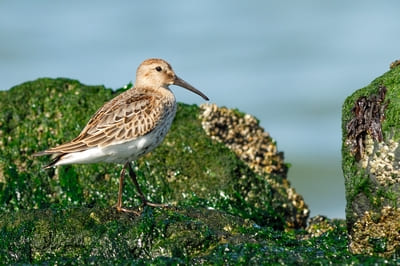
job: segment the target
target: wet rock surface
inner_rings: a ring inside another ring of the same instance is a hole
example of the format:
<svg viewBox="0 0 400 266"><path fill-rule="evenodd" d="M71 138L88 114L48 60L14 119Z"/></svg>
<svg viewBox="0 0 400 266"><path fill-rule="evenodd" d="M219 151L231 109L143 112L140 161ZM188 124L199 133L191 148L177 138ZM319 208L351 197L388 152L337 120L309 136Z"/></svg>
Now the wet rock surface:
<svg viewBox="0 0 400 266"><path fill-rule="evenodd" d="M222 141L213 140L205 131L199 118L204 112L194 105L179 104L176 118L163 144L150 154L137 161L135 167L140 185L150 201L170 204L168 208L138 208L140 204L132 184L128 181L123 194L124 207L142 211L140 216L117 212L112 207L117 201L119 166L108 164L74 165L42 170L50 158L33 158L31 154L74 138L97 109L123 89L115 92L102 86L86 86L74 80L45 78L22 84L7 91L0 92L0 261L5 264L182 264L355 264L384 263L388 260L375 256L349 254L347 233L344 220L313 219L307 231L301 228L295 229L304 225L305 206L296 204L303 199L291 189L286 179L287 168L283 161L283 156L274 147L274 141L258 127L256 120L249 115L242 127L250 126L248 133L262 139L254 142L243 140L239 146L243 154L250 150L240 147L244 142L260 151L246 155L247 160Z"/></svg>
<svg viewBox="0 0 400 266"><path fill-rule="evenodd" d="M355 253L359 253L390 256L398 252L399 247L398 242L400 232L393 221L400 219L397 207L400 203L400 152L399 148L400 126L399 120L400 114L400 104L398 97L400 90L400 67L392 65L391 70L375 80L369 85L357 91L347 98L343 106L343 143L342 150L343 160L342 164L345 180L347 204L346 209L346 215L350 240L350 250Z"/></svg>
<svg viewBox="0 0 400 266"><path fill-rule="evenodd" d="M379 213L366 211L362 217L356 221L350 232L350 243L349 248L353 253L360 254L377 255L375 256L389 257L394 254L398 254L400 246L400 209L387 206L385 205Z"/></svg>
<svg viewBox="0 0 400 266"><path fill-rule="evenodd" d="M308 222L308 224L306 228L307 233L306 238L319 237L327 233L337 230L337 221L335 224L335 220L329 219L328 217L320 215L316 215L318 216L311 217Z"/></svg>
<svg viewBox="0 0 400 266"><path fill-rule="evenodd" d="M259 125L259 121L253 116L242 113L236 110L218 106L214 104L204 104L200 106L201 110L202 127L211 138L223 143L228 147L253 170L264 177L266 181L270 184L275 194L281 196L282 206L285 210L285 219L289 227L300 228L305 227L307 219L309 215L309 210L302 196L296 193L286 178L288 168L284 161L284 153L278 151L276 141Z"/></svg>
<svg viewBox="0 0 400 266"><path fill-rule="evenodd" d="M253 169L259 173L268 174L274 173L286 178L287 168L284 162L284 156L283 152L278 152L276 143L269 134L259 125L259 121L253 116L249 114L245 114L233 109L229 109L225 107L219 107L215 104L204 104L200 106L202 112L200 116L202 120L202 125L207 134L212 138L225 144Z"/></svg>

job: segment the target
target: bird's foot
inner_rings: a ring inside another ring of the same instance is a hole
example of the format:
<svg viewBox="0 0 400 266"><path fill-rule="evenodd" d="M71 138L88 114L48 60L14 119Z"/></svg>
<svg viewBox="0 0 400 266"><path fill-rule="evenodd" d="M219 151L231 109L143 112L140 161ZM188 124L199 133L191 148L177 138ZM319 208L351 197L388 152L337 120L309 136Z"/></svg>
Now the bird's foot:
<svg viewBox="0 0 400 266"><path fill-rule="evenodd" d="M118 212L131 213L135 215L140 216L141 212L139 212L134 210L123 208L120 206L116 205L114 206Z"/></svg>

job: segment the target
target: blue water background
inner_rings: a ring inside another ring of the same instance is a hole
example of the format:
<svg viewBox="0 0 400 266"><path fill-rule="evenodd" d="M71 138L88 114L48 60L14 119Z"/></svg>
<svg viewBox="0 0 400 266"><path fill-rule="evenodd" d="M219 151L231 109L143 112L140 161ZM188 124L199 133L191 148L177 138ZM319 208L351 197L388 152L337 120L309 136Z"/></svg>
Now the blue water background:
<svg viewBox="0 0 400 266"><path fill-rule="evenodd" d="M134 80L135 70L141 61L150 57L160 57L169 61L180 76L208 95L213 103L241 110L255 115L277 142L279 150L284 151L287 162L292 164L289 173L289 179L298 192L302 194L311 209L311 215L323 214L332 217L344 217L345 200L343 175L341 169L341 106L346 97L388 70L390 62L400 57L400 1L235 1L160 1L21 1L1 0L0 5L0 89L6 90L15 85L41 77L65 77L77 79L86 84L102 84L110 88L118 88ZM204 101L200 97L178 87L173 87L179 102L200 104Z"/></svg>

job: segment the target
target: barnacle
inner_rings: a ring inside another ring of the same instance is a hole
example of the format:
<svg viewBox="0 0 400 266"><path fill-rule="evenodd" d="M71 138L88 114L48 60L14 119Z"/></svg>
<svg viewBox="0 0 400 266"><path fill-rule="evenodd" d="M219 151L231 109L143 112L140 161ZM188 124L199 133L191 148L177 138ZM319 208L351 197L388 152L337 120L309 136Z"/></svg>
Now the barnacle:
<svg viewBox="0 0 400 266"><path fill-rule="evenodd" d="M388 186L400 183L400 155L398 151L399 143L391 139L378 143L374 143L373 139L369 136L366 136L365 142L365 155L359 160L361 168L368 169L370 176L374 183L378 183L382 186Z"/></svg>
<svg viewBox="0 0 400 266"><path fill-rule="evenodd" d="M358 220L354 225L350 234L350 241L349 248L352 253L385 256L389 256L391 255L400 249L400 225L399 221L400 215L400 209L387 206L381 209L380 213L372 212L366 212L363 217Z"/></svg>
<svg viewBox="0 0 400 266"><path fill-rule="evenodd" d="M241 114L234 110L218 106L214 104L204 104L200 106L203 111L201 116L202 120L202 125L207 134L212 138L224 143L231 149L254 170L259 173L274 173L286 176L287 169L284 163L284 157L282 152L278 152L275 142L271 137L259 124L256 118L248 114Z"/></svg>
<svg viewBox="0 0 400 266"><path fill-rule="evenodd" d="M393 61L390 65L390 69L392 69L400 65L400 60L397 60Z"/></svg>
<svg viewBox="0 0 400 266"><path fill-rule="evenodd" d="M304 227L309 214L309 210L302 196L296 193L286 178L288 168L284 161L284 157L283 152L279 152L275 142L271 136L259 125L259 121L252 115L240 113L236 110L220 107L214 104L204 104L200 106L201 110L200 118L202 119L202 126L205 131L211 138L223 143L228 147L255 172L265 177L270 185L278 194L282 191L287 202L281 206L290 214L287 218L289 227Z"/></svg>

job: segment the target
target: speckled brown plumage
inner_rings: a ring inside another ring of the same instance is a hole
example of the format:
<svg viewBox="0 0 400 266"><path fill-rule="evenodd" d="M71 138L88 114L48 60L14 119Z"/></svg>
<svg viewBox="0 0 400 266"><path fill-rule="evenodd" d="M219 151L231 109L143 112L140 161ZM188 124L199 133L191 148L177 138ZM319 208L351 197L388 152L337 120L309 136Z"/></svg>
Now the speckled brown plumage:
<svg viewBox="0 0 400 266"><path fill-rule="evenodd" d="M136 177L130 163L152 150L160 144L169 130L176 112L176 103L175 98L168 85L178 85L198 94L208 101L208 97L177 76L172 69L169 63L161 59L147 59L137 68L135 86L127 91L119 95L102 106L92 117L79 135L71 141L53 148L34 154L36 156L55 154L55 158L46 168L65 164L107 162L124 164L120 177L120 186L117 207L118 211L128 211L121 207L122 187L125 172L127 168L144 204L158 207L158 204L147 202L137 183Z"/></svg>

